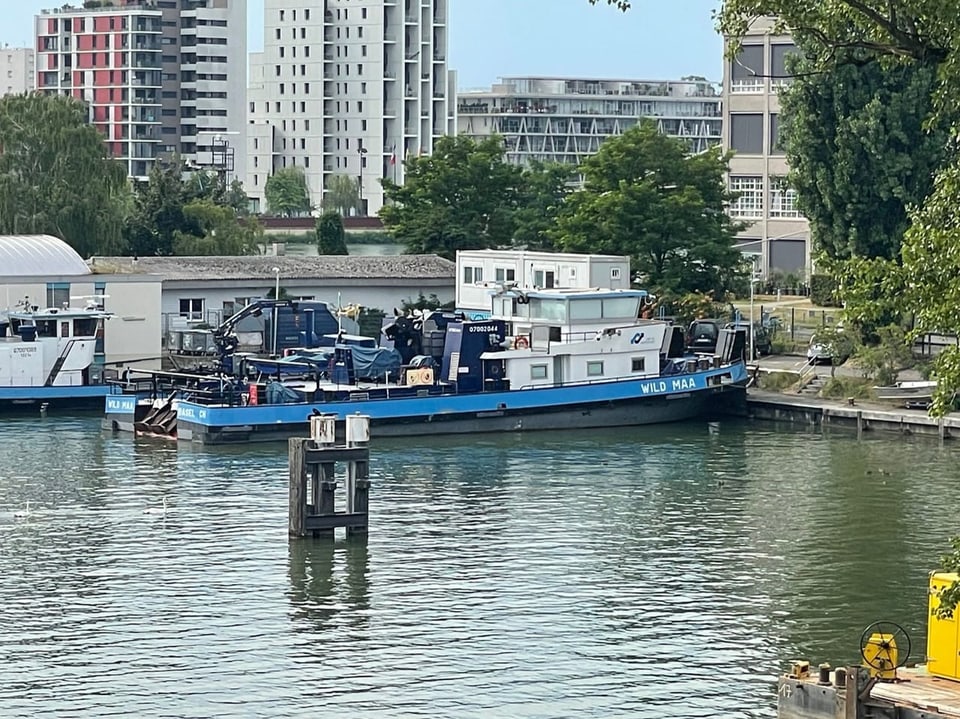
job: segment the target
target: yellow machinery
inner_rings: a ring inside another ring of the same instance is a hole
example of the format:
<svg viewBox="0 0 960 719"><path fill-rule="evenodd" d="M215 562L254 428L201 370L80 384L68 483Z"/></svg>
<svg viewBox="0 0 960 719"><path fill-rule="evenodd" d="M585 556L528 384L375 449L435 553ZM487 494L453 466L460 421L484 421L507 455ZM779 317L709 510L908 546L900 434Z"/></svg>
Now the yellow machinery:
<svg viewBox="0 0 960 719"><path fill-rule="evenodd" d="M896 672L897 668L905 665L910 653L911 645L909 636L901 626L892 622L875 622L866 628L861 637L860 648L862 658L872 677L880 681L893 681L897 679Z"/></svg>
<svg viewBox="0 0 960 719"><path fill-rule="evenodd" d="M929 589L929 605L927 651L927 672L933 675L954 680L960 679L960 655L960 626L956 610L950 618L938 618L935 613L939 606L939 593L960 579L957 574L934 572L930 574Z"/></svg>

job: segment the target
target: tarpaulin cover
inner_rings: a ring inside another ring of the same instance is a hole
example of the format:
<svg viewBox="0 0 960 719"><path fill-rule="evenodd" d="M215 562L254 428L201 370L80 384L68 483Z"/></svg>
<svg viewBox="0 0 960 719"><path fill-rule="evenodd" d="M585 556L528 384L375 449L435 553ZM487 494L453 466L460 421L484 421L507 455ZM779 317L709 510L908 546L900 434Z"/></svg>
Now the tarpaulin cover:
<svg viewBox="0 0 960 719"><path fill-rule="evenodd" d="M299 393L277 381L272 381L267 386L267 404L295 403L304 401Z"/></svg>
<svg viewBox="0 0 960 719"><path fill-rule="evenodd" d="M359 379L378 380L382 381L388 372L391 380L395 380L399 377L401 365L401 358L400 353L393 349L377 348L367 348L354 346L350 348L352 354L355 377Z"/></svg>

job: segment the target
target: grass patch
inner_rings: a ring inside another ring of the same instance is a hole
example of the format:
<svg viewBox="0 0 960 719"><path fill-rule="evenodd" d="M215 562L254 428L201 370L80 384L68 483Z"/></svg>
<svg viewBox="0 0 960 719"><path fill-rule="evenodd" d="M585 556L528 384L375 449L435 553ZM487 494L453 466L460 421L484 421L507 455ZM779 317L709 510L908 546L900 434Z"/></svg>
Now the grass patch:
<svg viewBox="0 0 960 719"><path fill-rule="evenodd" d="M758 375L757 382L757 388L768 391L781 392L796 384L799 378L798 373L788 372L762 372Z"/></svg>
<svg viewBox="0 0 960 719"><path fill-rule="evenodd" d="M859 377L837 376L830 378L824 385L820 393L822 397L834 399L844 399L852 397L858 399L867 399L873 397L873 380Z"/></svg>

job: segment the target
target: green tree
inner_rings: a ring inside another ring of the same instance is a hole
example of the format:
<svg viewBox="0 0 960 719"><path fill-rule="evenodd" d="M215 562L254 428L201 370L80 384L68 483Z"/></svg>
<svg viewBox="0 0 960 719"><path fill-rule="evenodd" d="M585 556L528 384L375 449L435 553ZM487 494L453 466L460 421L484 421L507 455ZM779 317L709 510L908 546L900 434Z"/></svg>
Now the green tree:
<svg viewBox="0 0 960 719"><path fill-rule="evenodd" d="M254 218L239 222L234 208L216 204L211 199L198 199L192 201L183 207L183 215L191 227L196 228L194 232L174 231L173 248L175 254L196 256L237 255L257 254L263 230Z"/></svg>
<svg viewBox="0 0 960 719"><path fill-rule="evenodd" d="M341 216L335 212L326 212L317 220L316 229L318 255L347 255L348 251L346 245L345 232Z"/></svg>
<svg viewBox="0 0 960 719"><path fill-rule="evenodd" d="M125 166L109 157L102 135L87 122L87 107L79 101L67 97L32 94L5 96L0 101L0 232L10 234L50 234L63 239L82 256L114 254L122 250L123 218L129 207L130 195Z"/></svg>
<svg viewBox="0 0 960 719"><path fill-rule="evenodd" d="M325 211L339 213L342 217L350 216L351 211L359 211L360 205L358 179L344 174L338 174L330 177L324 197L323 204Z"/></svg>
<svg viewBox="0 0 960 719"><path fill-rule="evenodd" d="M577 167L561 163L544 163L536 160L531 162L522 171L519 205L516 215L516 228L514 232L514 245L533 250L552 250L556 249L552 232L565 200L572 190L571 184L577 177Z"/></svg>
<svg viewBox="0 0 960 719"><path fill-rule="evenodd" d="M277 170L267 180L264 188L264 192L268 211L273 215L285 217L300 215L310 212L312 208L308 186L303 169L297 165Z"/></svg>
<svg viewBox="0 0 960 719"><path fill-rule="evenodd" d="M711 293L718 298L742 280L744 272L740 252L733 247L733 239L740 228L723 210L731 199L724 180L729 158L715 151L688 156L681 141L660 134L652 122L643 122L618 137L606 140L596 154L586 160L581 167L585 180L584 188L568 196L558 220L556 234L560 248L570 251L630 255L632 271L640 275L642 284L657 293L679 296L692 292Z"/></svg>
<svg viewBox="0 0 960 719"><path fill-rule="evenodd" d="M795 37L804 54L795 56L790 70L798 77L781 93L781 135L790 168L789 183L797 192L799 207L810 221L811 233L819 251L834 259L856 257L898 258L901 241L909 223L906 207L922 203L932 188L934 174L945 158L949 132L942 121L929 130L923 127L932 110L932 93L936 83L935 68L912 63L884 67L879 60L863 51L835 50L834 64L821 73L816 70L826 62L816 54L824 51L813 41Z"/></svg>
<svg viewBox="0 0 960 719"><path fill-rule="evenodd" d="M128 216L124 230L129 252L135 256L174 255L174 241L177 233L201 235L198 224L184 214L184 205L197 195L188 198L187 184L183 179L183 165L178 159L171 162L155 162L146 181L137 182L134 187L133 212Z"/></svg>
<svg viewBox="0 0 960 719"><path fill-rule="evenodd" d="M457 250L490 248L510 245L516 225L516 212L521 200L522 171L504 161L502 140L495 135L478 142L466 136L446 136L437 140L432 155L413 157L405 162L406 178L402 187L388 179L381 179L387 203L380 211L380 217L388 231L404 242L410 253L432 253L453 260Z"/></svg>

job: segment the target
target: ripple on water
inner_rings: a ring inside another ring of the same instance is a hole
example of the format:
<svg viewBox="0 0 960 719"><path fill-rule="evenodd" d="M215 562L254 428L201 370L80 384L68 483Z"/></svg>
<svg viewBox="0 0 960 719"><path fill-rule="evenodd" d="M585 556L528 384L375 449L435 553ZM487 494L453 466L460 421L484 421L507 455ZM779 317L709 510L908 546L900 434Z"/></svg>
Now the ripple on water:
<svg viewBox="0 0 960 719"><path fill-rule="evenodd" d="M295 717L343 714L376 717L758 717L774 715L774 680L781 665L796 656L839 662L855 657L861 627L878 617L903 621L923 646L923 577L953 529L954 451L929 444L867 441L724 424L717 436L696 425L582 434L561 433L512 437L377 443L372 458L372 531L368 542L287 542L285 450L282 446L199 449L99 435L91 418L61 423L6 419L0 452L0 716ZM29 499L33 509L27 521L11 517ZM167 516L142 514L167 498Z"/></svg>

